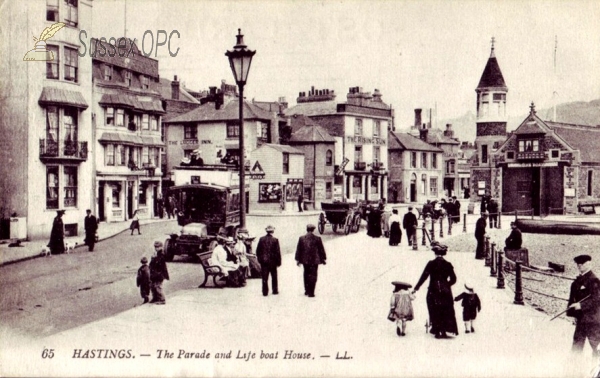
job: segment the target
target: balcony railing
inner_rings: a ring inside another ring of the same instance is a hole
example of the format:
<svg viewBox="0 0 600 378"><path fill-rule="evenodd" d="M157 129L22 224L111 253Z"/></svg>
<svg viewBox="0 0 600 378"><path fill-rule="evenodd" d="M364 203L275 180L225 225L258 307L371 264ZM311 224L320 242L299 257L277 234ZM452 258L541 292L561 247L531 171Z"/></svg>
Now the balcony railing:
<svg viewBox="0 0 600 378"><path fill-rule="evenodd" d="M379 170L383 169L383 163L381 162L373 162L372 165L371 164L373 170Z"/></svg>
<svg viewBox="0 0 600 378"><path fill-rule="evenodd" d="M357 170L364 171L366 168L366 163L364 162L354 162L354 169Z"/></svg>
<svg viewBox="0 0 600 378"><path fill-rule="evenodd" d="M518 160L544 160L545 158L545 153L543 152L518 152L516 158Z"/></svg>
<svg viewBox="0 0 600 378"><path fill-rule="evenodd" d="M50 139L40 139L40 159L44 160L63 159L77 161L86 161L88 156L88 142L79 142L61 141L57 142Z"/></svg>

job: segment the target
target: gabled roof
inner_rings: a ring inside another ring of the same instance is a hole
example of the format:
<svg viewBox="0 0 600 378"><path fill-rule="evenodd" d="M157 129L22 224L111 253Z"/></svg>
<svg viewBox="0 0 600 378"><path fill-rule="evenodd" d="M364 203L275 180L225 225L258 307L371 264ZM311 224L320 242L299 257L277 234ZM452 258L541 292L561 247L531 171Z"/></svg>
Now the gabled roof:
<svg viewBox="0 0 600 378"><path fill-rule="evenodd" d="M183 87L180 81L179 96L179 100L172 99L172 84L171 86L172 81L165 78L159 78L159 84L157 89L160 94L162 99L177 101L181 101L194 103L198 103L200 102L189 93Z"/></svg>
<svg viewBox="0 0 600 378"><path fill-rule="evenodd" d="M181 123L194 122L203 123L225 121L239 121L239 98L224 101L226 102L218 109L215 108L215 103L208 102L191 111L174 118L166 123ZM272 114L244 100L244 120L272 120Z"/></svg>
<svg viewBox="0 0 600 378"><path fill-rule="evenodd" d="M303 126L291 135L289 142L314 143L335 143L335 139L323 128L315 124Z"/></svg>
<svg viewBox="0 0 600 378"><path fill-rule="evenodd" d="M416 151L439 152L443 152L442 149L431 145L425 142L418 138L406 133L399 133L389 132L389 139L388 150L407 150Z"/></svg>
<svg viewBox="0 0 600 378"><path fill-rule="evenodd" d="M288 145L285 145L273 144L266 143L256 149L265 148L271 148L276 150L282 153L286 153L299 155L303 155L305 154L301 151L295 148Z"/></svg>
<svg viewBox="0 0 600 378"><path fill-rule="evenodd" d="M312 102L300 103L292 107L285 110L285 115L289 116L297 114L302 114L307 116L320 115L328 115L337 113L337 103L334 99L333 101L320 101Z"/></svg>
<svg viewBox="0 0 600 378"><path fill-rule="evenodd" d="M503 76L496 58L494 55L492 49L492 54L489 59L485 67L479 83L476 89L487 88L502 88L507 89Z"/></svg>
<svg viewBox="0 0 600 378"><path fill-rule="evenodd" d="M518 135L533 134L546 134L547 129L543 123L540 118L534 117L528 117L529 120L521 124L514 132L514 133Z"/></svg>
<svg viewBox="0 0 600 378"><path fill-rule="evenodd" d="M567 143L573 148L579 150L582 163L583 162L591 162L600 163L600 127L578 125L554 122L548 121L544 121L546 125L563 139Z"/></svg>

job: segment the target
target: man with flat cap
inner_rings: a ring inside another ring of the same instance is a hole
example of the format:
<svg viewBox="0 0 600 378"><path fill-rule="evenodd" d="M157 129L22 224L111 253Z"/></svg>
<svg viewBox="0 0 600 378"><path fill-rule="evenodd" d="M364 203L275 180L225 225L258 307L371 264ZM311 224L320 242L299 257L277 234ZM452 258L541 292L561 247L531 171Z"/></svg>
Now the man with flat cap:
<svg viewBox="0 0 600 378"><path fill-rule="evenodd" d="M580 274L571 285L567 315L576 319L576 326L573 338L572 350L576 352L582 352L586 338L591 346L595 357L600 356L597 348L600 343L600 281L596 275L591 271L591 256L587 255L580 255L574 258L574 259Z"/></svg>
<svg viewBox="0 0 600 378"><path fill-rule="evenodd" d="M256 252L257 258L261 266L260 270L262 279L262 290L263 296L267 296L269 291L268 282L269 275L271 276L272 284L272 291L273 295L278 295L278 282L277 269L281 264L281 255L279 241L273 235L275 228L269 224L266 229L267 234L259 239Z"/></svg>
<svg viewBox="0 0 600 378"><path fill-rule="evenodd" d="M322 240L319 236L314 235L315 226L312 224L308 224L306 228L307 230L307 234L300 237L297 246L295 257L298 267L301 263L304 267L304 282L305 294L309 297L314 297L318 273L318 265L322 264L326 265L326 255Z"/></svg>
<svg viewBox="0 0 600 378"><path fill-rule="evenodd" d="M403 227L406 231L408 243L409 246L412 246L414 240L416 244L416 230L418 225L417 216L412 212L413 206L408 206L408 212L404 215L403 220Z"/></svg>

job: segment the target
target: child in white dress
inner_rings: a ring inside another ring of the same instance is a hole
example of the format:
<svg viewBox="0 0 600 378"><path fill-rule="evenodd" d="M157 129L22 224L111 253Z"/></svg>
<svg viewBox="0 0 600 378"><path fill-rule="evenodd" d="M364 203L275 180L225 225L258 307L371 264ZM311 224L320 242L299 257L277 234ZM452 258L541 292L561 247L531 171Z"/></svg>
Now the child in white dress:
<svg viewBox="0 0 600 378"><path fill-rule="evenodd" d="M391 282L395 287L390 303L391 308L390 311L396 320L397 330L397 336L405 336L406 326L406 321L411 321L414 317L412 302L416 297L408 290L413 285L399 281Z"/></svg>

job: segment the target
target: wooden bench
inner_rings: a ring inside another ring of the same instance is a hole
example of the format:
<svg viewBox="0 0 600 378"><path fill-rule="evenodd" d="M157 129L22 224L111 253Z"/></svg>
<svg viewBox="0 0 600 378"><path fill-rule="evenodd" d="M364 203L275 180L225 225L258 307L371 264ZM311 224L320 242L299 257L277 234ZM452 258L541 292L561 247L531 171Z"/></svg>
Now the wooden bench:
<svg viewBox="0 0 600 378"><path fill-rule="evenodd" d="M587 215L592 214L596 214L596 206L600 206L600 202L596 202L592 203L588 203L578 204L578 208L579 212L581 212Z"/></svg>
<svg viewBox="0 0 600 378"><path fill-rule="evenodd" d="M213 286L220 288L225 287L226 283L225 277L220 266L210 265L209 261L212 255L212 251L208 252L204 252L198 255L199 258L204 271L204 282L198 287L201 288L205 287L209 276L212 276L213 280Z"/></svg>

